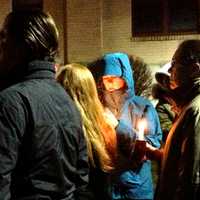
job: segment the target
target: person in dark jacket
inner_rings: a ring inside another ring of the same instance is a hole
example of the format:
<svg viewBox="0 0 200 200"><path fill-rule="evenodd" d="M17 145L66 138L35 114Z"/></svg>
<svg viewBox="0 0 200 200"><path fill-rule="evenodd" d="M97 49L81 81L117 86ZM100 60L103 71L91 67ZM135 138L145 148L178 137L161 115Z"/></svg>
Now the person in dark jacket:
<svg viewBox="0 0 200 200"><path fill-rule="evenodd" d="M80 115L73 102L66 92L55 80L55 64L54 60L58 50L58 33L54 22L51 16L40 11L12 11L6 18L0 33L0 78L1 82L0 101L0 200L37 200L42 199L47 200L67 200L88 199L90 194L87 190L89 169L86 144L83 133Z"/></svg>
<svg viewBox="0 0 200 200"><path fill-rule="evenodd" d="M154 84L152 88L152 95L154 99L158 100L158 101L155 108L158 114L161 126L163 133L163 140L162 138L163 146L165 142L168 134L172 126L173 122L175 118L175 113L172 111L169 96L169 91L165 88L159 84Z"/></svg>
<svg viewBox="0 0 200 200"><path fill-rule="evenodd" d="M163 137L162 141L164 146L165 141L175 119L175 112L172 110L173 106L173 102L172 93L170 90L170 75L168 71L168 70L171 66L171 62L168 62L158 70L155 74L155 78L157 82L153 85L152 90L152 94L153 98L158 100L158 104L157 102L155 109L156 108L159 118L161 126L163 133Z"/></svg>
<svg viewBox="0 0 200 200"><path fill-rule="evenodd" d="M162 146L163 148L166 141L167 136L170 130L175 119L175 113L172 109L174 105L171 105L173 101L172 94L170 90L169 85L170 74L168 72L169 67L170 69L171 63L169 62L159 69L155 74L155 78L157 82L153 85L152 90L152 97L157 100L157 102L155 108L158 114L163 134L162 141ZM156 188L159 179L160 173L160 160L156 161L152 161L152 166L154 174L154 184Z"/></svg>
<svg viewBox="0 0 200 200"><path fill-rule="evenodd" d="M134 132L134 130L138 129L138 122L142 119L146 119L147 123L146 133L143 139L155 147L159 148L162 136L162 133L159 121L158 116L152 104L147 100L141 97L135 95L134 84L130 62L127 54L119 52L107 54L101 59L89 64L89 67L93 74L97 82L99 89L99 94L104 105L106 107L115 115L119 122L116 128L117 134L127 134L128 129L124 129L125 126ZM153 199L153 187L151 169L151 164L150 160L145 160L135 169L122 171L112 178L111 183L112 199ZM124 143L123 150L127 148L126 142Z"/></svg>
<svg viewBox="0 0 200 200"><path fill-rule="evenodd" d="M177 118L172 127L168 135L163 152L160 181L155 198L157 200L189 200L187 199L196 200L200 198L200 125L200 40L186 40L179 45L172 58L172 65L169 70L170 74L170 87L172 91L176 90L176 103L179 110L177 113Z"/></svg>

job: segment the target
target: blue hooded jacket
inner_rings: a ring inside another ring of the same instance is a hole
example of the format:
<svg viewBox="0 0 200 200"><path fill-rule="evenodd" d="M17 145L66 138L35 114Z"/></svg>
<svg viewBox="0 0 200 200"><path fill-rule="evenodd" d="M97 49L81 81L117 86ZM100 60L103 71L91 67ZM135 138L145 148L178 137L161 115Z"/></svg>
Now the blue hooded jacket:
<svg viewBox="0 0 200 200"><path fill-rule="evenodd" d="M148 127L148 134L145 135L145 139L153 146L159 148L162 137L162 133L159 120L157 113L155 109L149 100L143 98L135 95L134 87L133 72L127 54L121 53L111 53L107 54L103 57L104 63L103 75L112 75L123 78L126 82L127 86L127 96L124 104L122 108L121 115L119 119L119 123L116 129L117 133L120 134L124 133L129 135L134 133L127 132L128 130L126 127L129 127L129 130L132 130L132 128L136 128L136 123L138 118L144 117L147 119ZM116 176L111 184L112 192L112 199L153 199L153 187L151 171L151 164L150 160L145 160L136 170L132 170L124 171Z"/></svg>

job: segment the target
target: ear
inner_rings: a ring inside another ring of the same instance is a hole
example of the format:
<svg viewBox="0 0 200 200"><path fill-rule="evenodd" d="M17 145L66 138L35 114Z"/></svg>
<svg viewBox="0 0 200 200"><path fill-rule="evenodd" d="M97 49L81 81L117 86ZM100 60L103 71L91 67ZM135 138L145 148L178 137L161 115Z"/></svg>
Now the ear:
<svg viewBox="0 0 200 200"><path fill-rule="evenodd" d="M197 63L193 63L191 66L190 75L191 78L195 78L200 77L200 63L199 62L195 62Z"/></svg>
<svg viewBox="0 0 200 200"><path fill-rule="evenodd" d="M197 70L200 71L200 63L198 61L196 64L195 62Z"/></svg>

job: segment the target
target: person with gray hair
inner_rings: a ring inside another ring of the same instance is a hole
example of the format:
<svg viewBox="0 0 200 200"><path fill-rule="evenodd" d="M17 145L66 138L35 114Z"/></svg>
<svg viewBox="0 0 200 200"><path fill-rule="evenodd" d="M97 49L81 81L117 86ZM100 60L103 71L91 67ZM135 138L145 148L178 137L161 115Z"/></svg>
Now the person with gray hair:
<svg viewBox="0 0 200 200"><path fill-rule="evenodd" d="M31 10L33 11L13 11L5 19L0 35L0 78L1 82L0 95L0 200L34 200L38 199L49 200L60 200L89 199L87 189L89 169L86 144L83 133L80 115L69 95L65 91L55 80L55 60L58 50L58 32L55 24L51 16L43 12Z"/></svg>
<svg viewBox="0 0 200 200"><path fill-rule="evenodd" d="M196 200L200 198L200 132L200 40L186 40L181 43L176 50L172 60L172 64L169 70L170 74L170 87L172 91L176 91L176 102L179 109L177 113L178 114L177 118L172 127L167 138L163 153L161 170L160 181L155 198L155 200L167 200L171 199L178 200Z"/></svg>

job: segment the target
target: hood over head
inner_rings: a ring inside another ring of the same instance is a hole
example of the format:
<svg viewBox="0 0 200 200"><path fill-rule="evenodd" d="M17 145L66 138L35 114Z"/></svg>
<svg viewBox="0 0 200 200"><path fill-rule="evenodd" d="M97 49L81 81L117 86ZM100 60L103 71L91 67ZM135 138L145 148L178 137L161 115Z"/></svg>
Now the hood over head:
<svg viewBox="0 0 200 200"><path fill-rule="evenodd" d="M115 53L111 53L105 54L103 58L104 62L104 70L103 75L111 75L119 77L125 80L125 81L127 85L127 90L129 97L135 95L134 87L133 72L130 63L128 55L124 53L117 52Z"/></svg>

